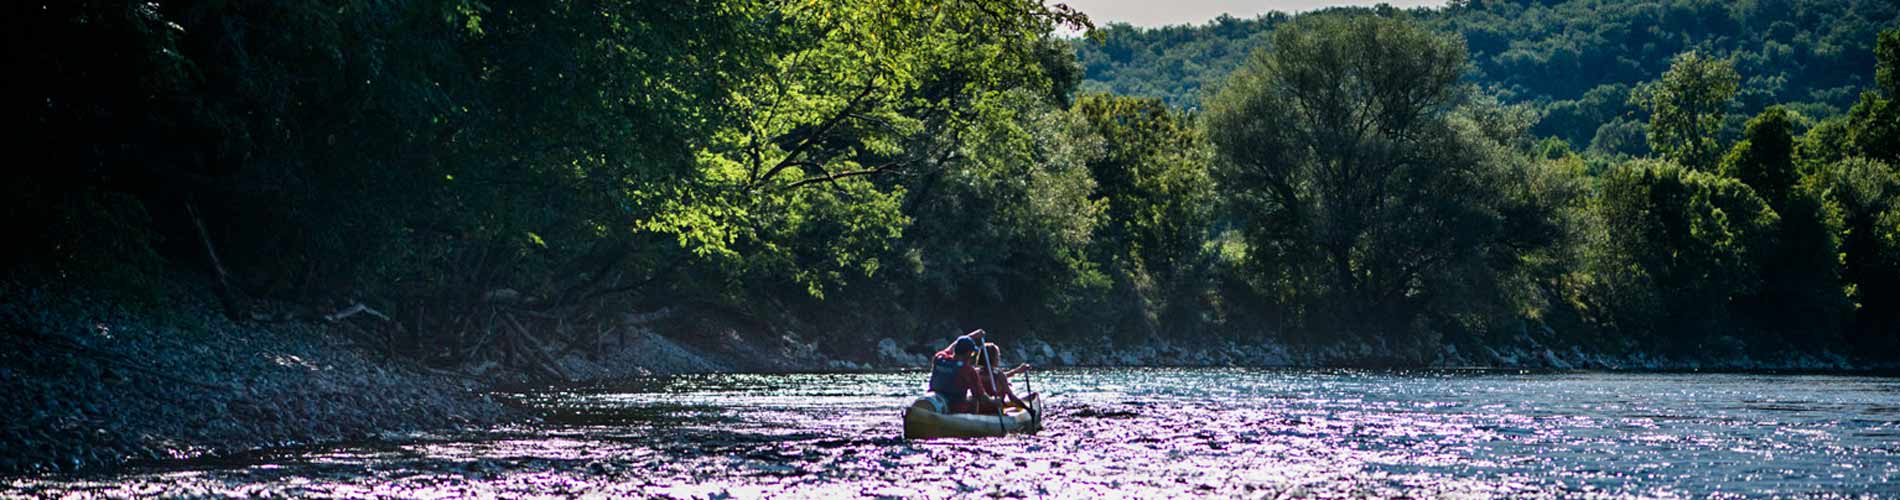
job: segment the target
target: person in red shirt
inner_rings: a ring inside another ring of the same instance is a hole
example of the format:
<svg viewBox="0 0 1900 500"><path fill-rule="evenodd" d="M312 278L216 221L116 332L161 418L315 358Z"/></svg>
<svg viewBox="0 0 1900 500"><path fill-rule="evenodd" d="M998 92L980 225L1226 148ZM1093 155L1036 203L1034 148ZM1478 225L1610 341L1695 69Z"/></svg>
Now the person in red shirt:
<svg viewBox="0 0 1900 500"><path fill-rule="evenodd" d="M977 348L985 332L979 329L956 339L950 346L939 352L933 357L931 374L927 387L945 400L951 413L970 413L976 411L979 403L994 405L993 397L986 384L981 383L977 369L979 352Z"/></svg>

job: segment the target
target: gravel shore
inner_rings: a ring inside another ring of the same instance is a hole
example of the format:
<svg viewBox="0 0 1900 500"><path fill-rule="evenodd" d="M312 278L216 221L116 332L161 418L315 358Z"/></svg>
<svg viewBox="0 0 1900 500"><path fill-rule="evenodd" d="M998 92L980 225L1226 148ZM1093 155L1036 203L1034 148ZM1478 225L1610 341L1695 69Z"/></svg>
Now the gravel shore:
<svg viewBox="0 0 1900 500"><path fill-rule="evenodd" d="M374 358L352 345L338 328L315 322L233 323L195 293L168 300L162 311L129 311L114 300L0 285L0 409L8 418L0 430L0 475L91 470L137 460L186 458L280 446L395 437L408 433L488 425L522 417L487 396L478 382L421 369L407 362Z"/></svg>

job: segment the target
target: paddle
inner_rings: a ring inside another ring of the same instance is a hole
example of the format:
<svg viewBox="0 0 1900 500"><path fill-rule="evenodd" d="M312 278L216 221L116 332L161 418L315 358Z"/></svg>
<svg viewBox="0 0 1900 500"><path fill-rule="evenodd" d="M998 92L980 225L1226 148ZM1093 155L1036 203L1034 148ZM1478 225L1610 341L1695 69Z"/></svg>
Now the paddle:
<svg viewBox="0 0 1900 500"><path fill-rule="evenodd" d="M1035 428L1039 430L1041 425L1040 412L1032 402L1018 398L1019 400L1023 401L1025 408L1031 413L1032 419L1035 423ZM1032 369L1022 372L1024 376L1025 391L1033 397L1037 396L1033 389L1031 373Z"/></svg>
<svg viewBox="0 0 1900 500"><path fill-rule="evenodd" d="M987 354L988 350L985 344L989 343L987 337L983 342L979 342L977 346L983 362L989 375L991 384L989 393L996 394L1000 388L996 381L996 376L995 367ZM1004 404L999 394L995 401L997 412L999 427L999 434L1003 436L1007 434L1003 408ZM984 332L986 338L988 332Z"/></svg>
<svg viewBox="0 0 1900 500"><path fill-rule="evenodd" d="M1031 370L1027 370L1023 372L1026 392L1033 394L1035 393L1033 389L1032 380L1030 372Z"/></svg>

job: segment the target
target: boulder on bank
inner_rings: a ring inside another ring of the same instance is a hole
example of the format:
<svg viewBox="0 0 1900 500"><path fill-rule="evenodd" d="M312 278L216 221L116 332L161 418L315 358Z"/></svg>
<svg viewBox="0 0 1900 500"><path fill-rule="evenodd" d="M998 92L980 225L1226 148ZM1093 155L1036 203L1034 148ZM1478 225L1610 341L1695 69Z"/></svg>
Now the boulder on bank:
<svg viewBox="0 0 1900 500"><path fill-rule="evenodd" d="M928 365L929 361L928 357L909 352L901 348L895 339L886 337L877 342L877 358L879 362L891 367L899 368L908 367L922 367Z"/></svg>

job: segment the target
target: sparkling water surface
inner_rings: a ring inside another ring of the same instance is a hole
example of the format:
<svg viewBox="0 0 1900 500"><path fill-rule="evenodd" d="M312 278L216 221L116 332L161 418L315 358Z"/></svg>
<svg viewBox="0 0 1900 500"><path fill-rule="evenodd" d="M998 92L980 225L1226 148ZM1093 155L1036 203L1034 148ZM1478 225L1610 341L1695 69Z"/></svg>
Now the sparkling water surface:
<svg viewBox="0 0 1900 500"><path fill-rule="evenodd" d="M527 498L934 498L953 497L1054 498L1900 498L1900 378L1809 375L1677 374L1196 369L1079 369L1035 373L1026 383L1049 399L1047 428L1039 434L985 439L912 442L902 439L898 413L923 384L923 373L681 376L505 395L548 416L543 423L382 443L275 451L223 459L140 466L114 473L9 480L0 496L40 497Z"/></svg>

